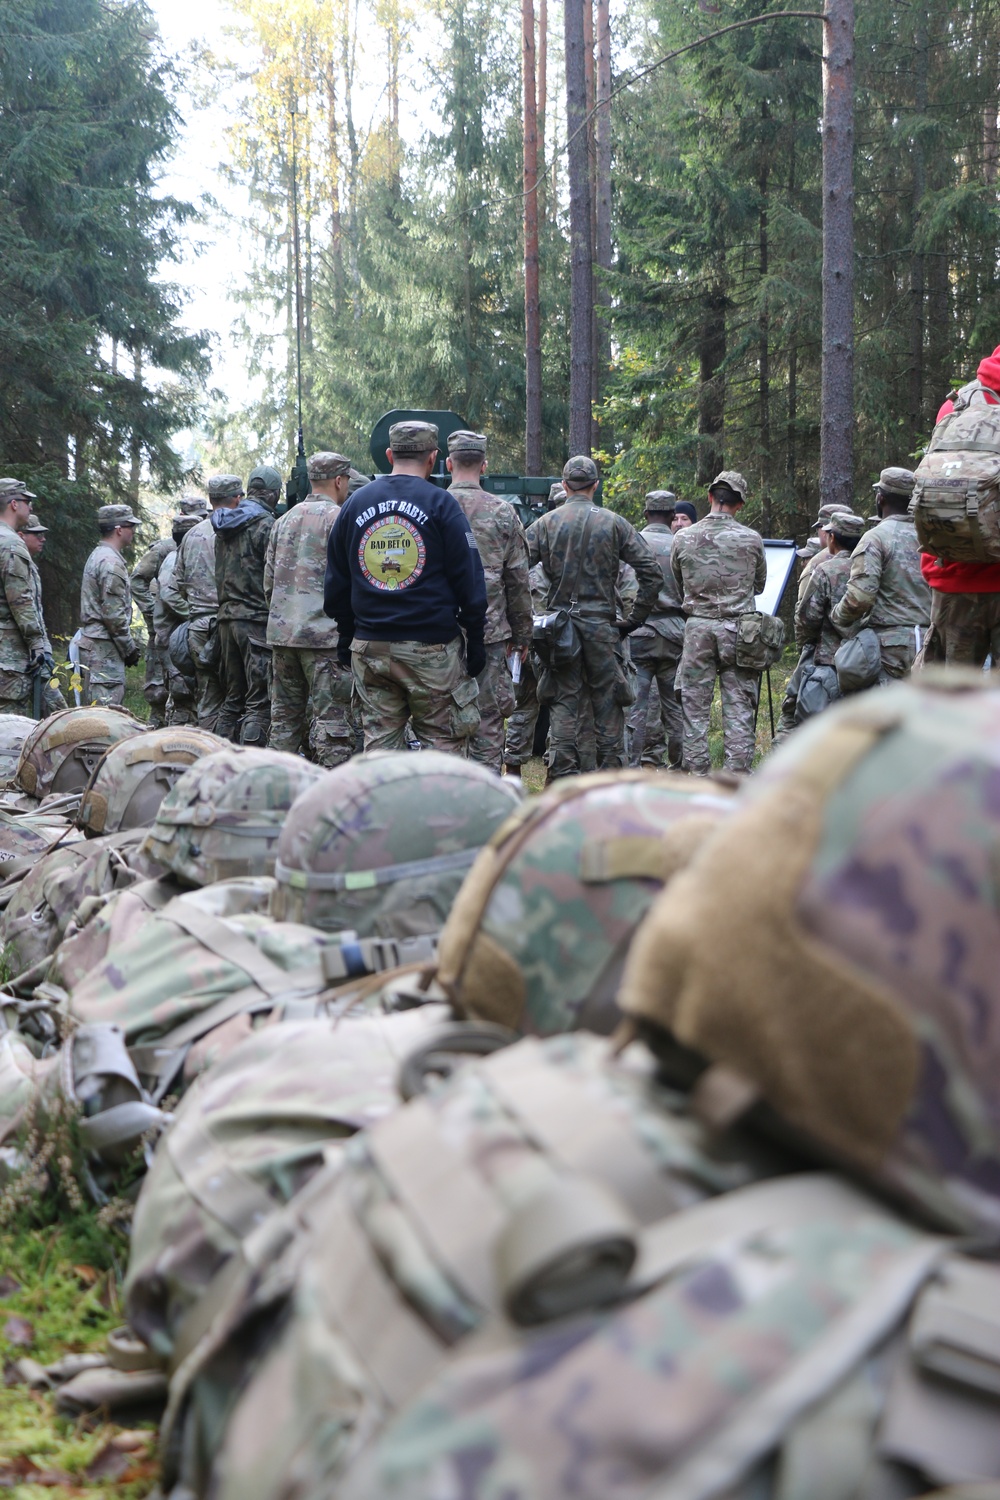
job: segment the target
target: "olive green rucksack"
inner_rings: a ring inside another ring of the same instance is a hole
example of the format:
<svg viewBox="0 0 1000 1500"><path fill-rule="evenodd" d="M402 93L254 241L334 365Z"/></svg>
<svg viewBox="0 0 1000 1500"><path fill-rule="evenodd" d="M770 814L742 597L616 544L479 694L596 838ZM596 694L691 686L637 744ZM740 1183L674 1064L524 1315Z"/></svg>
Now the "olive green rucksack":
<svg viewBox="0 0 1000 1500"><path fill-rule="evenodd" d="M962 562L1000 563L1000 406L985 403L986 387L976 380L956 393L954 410L937 424L927 449L915 472L915 484L910 505L921 550L948 560Z"/></svg>

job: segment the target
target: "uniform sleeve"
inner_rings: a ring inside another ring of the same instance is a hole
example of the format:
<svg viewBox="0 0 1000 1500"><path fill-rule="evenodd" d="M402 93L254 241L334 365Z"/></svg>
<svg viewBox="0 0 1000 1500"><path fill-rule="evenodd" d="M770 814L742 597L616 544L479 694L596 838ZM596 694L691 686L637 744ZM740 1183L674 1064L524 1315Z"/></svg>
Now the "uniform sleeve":
<svg viewBox="0 0 1000 1500"><path fill-rule="evenodd" d="M154 601L150 586L156 577L164 555L163 548L158 544L154 544L144 554L137 564L131 575L130 581L132 598L144 615L150 615L154 607Z"/></svg>
<svg viewBox="0 0 1000 1500"><path fill-rule="evenodd" d="M542 561L540 549L541 533L539 523L536 519L527 529L525 535L526 544L528 552L529 568L534 566Z"/></svg>
<svg viewBox="0 0 1000 1500"><path fill-rule="evenodd" d="M674 540L670 551L669 562L670 570L682 600L684 595L684 582L681 567L681 549L678 536Z"/></svg>
<svg viewBox="0 0 1000 1500"><path fill-rule="evenodd" d="M804 595L797 603L795 614L795 641L800 646L815 644L819 639L829 596L828 581L822 567L811 572Z"/></svg>
<svg viewBox="0 0 1000 1500"><path fill-rule="evenodd" d="M481 558L471 526L458 503L452 499L450 505L442 505L440 519L446 573L456 599L458 623L465 634L469 646L483 651L487 602L485 576Z"/></svg>
<svg viewBox="0 0 1000 1500"><path fill-rule="evenodd" d="M0 581L6 596L8 607L29 653L46 649L46 637L44 623L37 608L32 584L30 560L19 556L12 550L5 550L0 557Z"/></svg>
<svg viewBox="0 0 1000 1500"><path fill-rule="evenodd" d="M98 578L99 596L99 607L102 621L123 659L133 648L134 643L131 633L131 595L128 574L125 564L122 560L120 564L102 568Z"/></svg>
<svg viewBox="0 0 1000 1500"><path fill-rule="evenodd" d="M529 645L532 635L532 606L528 579L529 565L528 551L524 530L515 515L511 534L505 552L503 574L507 619L511 629L512 644L516 647Z"/></svg>
<svg viewBox="0 0 1000 1500"><path fill-rule="evenodd" d="M187 564L190 552L186 547L187 537L185 536L179 545L173 570L168 579L159 581L160 603L180 620L190 618L190 606L186 596Z"/></svg>
<svg viewBox="0 0 1000 1500"><path fill-rule="evenodd" d="M635 572L638 590L635 604L625 624L633 629L644 621L656 603L662 584L662 574L659 562L646 542L624 518L620 518L623 522L619 548L621 558L632 566Z"/></svg>
<svg viewBox="0 0 1000 1500"><path fill-rule="evenodd" d="M881 579L884 560L881 542L876 532L871 532L860 541L852 559L850 577L843 597L833 611L831 617L834 624L842 630L854 624L870 611L877 595Z"/></svg>
<svg viewBox="0 0 1000 1500"><path fill-rule="evenodd" d="M327 546L327 565L324 586L324 613L337 623L340 647L344 647L352 641L355 633L355 618L352 601L352 587L349 563L348 543L353 522L353 513L347 515L343 508L331 530Z"/></svg>
<svg viewBox="0 0 1000 1500"><path fill-rule="evenodd" d="M264 592L270 606L273 588L276 548L279 529L277 521L270 531L266 547L263 580Z"/></svg>
<svg viewBox="0 0 1000 1500"><path fill-rule="evenodd" d="M755 571L754 588L754 594L759 595L763 592L767 579L767 563L763 540L759 538L758 553Z"/></svg>

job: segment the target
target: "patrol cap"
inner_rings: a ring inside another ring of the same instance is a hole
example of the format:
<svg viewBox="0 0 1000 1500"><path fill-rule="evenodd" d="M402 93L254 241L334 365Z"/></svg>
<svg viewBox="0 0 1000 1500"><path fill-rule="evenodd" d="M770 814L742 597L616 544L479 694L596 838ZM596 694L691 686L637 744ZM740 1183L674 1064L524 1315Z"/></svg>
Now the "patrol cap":
<svg viewBox="0 0 1000 1500"><path fill-rule="evenodd" d="M570 458L564 466L562 473L564 488L576 490L589 487L599 481L599 475L597 467L593 459L585 455L579 455Z"/></svg>
<svg viewBox="0 0 1000 1500"><path fill-rule="evenodd" d="M851 513L849 507L841 503L828 503L820 507L817 519L812 524L815 528L828 529L829 518L836 513Z"/></svg>
<svg viewBox="0 0 1000 1500"><path fill-rule="evenodd" d="M646 493L644 503L644 509L646 513L664 513L673 512L676 507L677 498L675 493L668 490L652 490Z"/></svg>
<svg viewBox="0 0 1000 1500"><path fill-rule="evenodd" d="M37 497L33 492L29 491L23 481L9 477L0 478L0 505L8 505L12 500L21 499L33 499Z"/></svg>
<svg viewBox="0 0 1000 1500"><path fill-rule="evenodd" d="M97 514L99 527L111 529L118 526L137 527L141 525L140 518L134 515L129 505L123 504L107 504L99 507Z"/></svg>
<svg viewBox="0 0 1000 1500"><path fill-rule="evenodd" d="M22 529L22 534L26 532L33 534L48 534L49 528L43 524L38 516L32 512L29 516L28 522Z"/></svg>
<svg viewBox="0 0 1000 1500"><path fill-rule="evenodd" d="M181 498L179 505L179 513L184 516L195 516L201 518L207 516L209 507L205 498L199 495L189 495Z"/></svg>
<svg viewBox="0 0 1000 1500"><path fill-rule="evenodd" d="M448 436L448 451L450 456L460 453L467 453L481 458L485 456L487 448L487 439L485 435L468 430L459 429Z"/></svg>
<svg viewBox="0 0 1000 1500"><path fill-rule="evenodd" d="M888 467L881 471L878 482L872 486L873 490L881 490L887 494L898 496L902 498L910 498L915 485L915 476L913 472L901 467Z"/></svg>
<svg viewBox="0 0 1000 1500"><path fill-rule="evenodd" d="M282 479L278 470L271 465L259 465L251 472L247 484L247 492L264 492L271 493L280 492L282 485Z"/></svg>
<svg viewBox="0 0 1000 1500"><path fill-rule="evenodd" d="M349 459L338 453L330 451L319 451L310 456L307 461L307 471L310 481L326 481L349 475L352 471Z"/></svg>
<svg viewBox="0 0 1000 1500"><path fill-rule="evenodd" d="M244 491L243 483L239 476L230 474L224 474L211 477L207 485L209 501L242 497Z"/></svg>
<svg viewBox="0 0 1000 1500"><path fill-rule="evenodd" d="M435 424L418 421L405 421L392 424L389 430L389 448L398 456L416 456L439 448L439 430Z"/></svg>
<svg viewBox="0 0 1000 1500"><path fill-rule="evenodd" d="M865 518L849 512L837 512L831 517L828 528L837 536L855 540L860 539L865 530L866 524Z"/></svg>
<svg viewBox="0 0 1000 1500"><path fill-rule="evenodd" d="M369 477L352 467L350 470L350 477L348 491L349 496L365 485L371 482Z"/></svg>
<svg viewBox="0 0 1000 1500"><path fill-rule="evenodd" d="M815 556L822 548L822 544L818 536L810 536L804 546L796 549L796 555L801 561L806 561Z"/></svg>
<svg viewBox="0 0 1000 1500"><path fill-rule="evenodd" d="M550 487L548 498L550 504L557 505L565 500L566 490L561 482L555 482Z"/></svg>
<svg viewBox="0 0 1000 1500"><path fill-rule="evenodd" d="M721 471L715 478L709 488L711 494L717 487L725 485L737 494L741 501L745 501L748 489L747 479L738 471Z"/></svg>
<svg viewBox="0 0 1000 1500"><path fill-rule="evenodd" d="M189 514L177 513L171 519L171 531L175 539L180 534L185 534L200 522L204 518L197 514Z"/></svg>

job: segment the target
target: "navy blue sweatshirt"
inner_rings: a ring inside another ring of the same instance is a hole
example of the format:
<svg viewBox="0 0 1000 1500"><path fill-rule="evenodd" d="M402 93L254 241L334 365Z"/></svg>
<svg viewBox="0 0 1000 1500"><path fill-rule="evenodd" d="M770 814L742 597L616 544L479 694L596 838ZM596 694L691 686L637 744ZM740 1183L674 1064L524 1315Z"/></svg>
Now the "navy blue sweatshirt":
<svg viewBox="0 0 1000 1500"><path fill-rule="evenodd" d="M341 648L355 638L386 641L415 641L441 644L451 641L464 631L473 656L481 655L487 604L484 571L475 538L460 505L450 494L415 475L382 476L360 489L343 504L328 543L324 612L337 622Z"/></svg>

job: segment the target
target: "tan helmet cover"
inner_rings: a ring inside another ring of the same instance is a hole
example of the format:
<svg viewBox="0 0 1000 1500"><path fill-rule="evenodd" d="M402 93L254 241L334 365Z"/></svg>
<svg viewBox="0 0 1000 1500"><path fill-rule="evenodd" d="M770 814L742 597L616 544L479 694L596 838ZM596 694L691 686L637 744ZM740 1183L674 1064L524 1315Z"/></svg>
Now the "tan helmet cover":
<svg viewBox="0 0 1000 1500"><path fill-rule="evenodd" d="M109 747L95 768L81 800L77 823L95 836L145 826L153 821L160 803L179 776L197 759L223 747L225 742L211 732L188 726L178 726L149 731Z"/></svg>
<svg viewBox="0 0 1000 1500"><path fill-rule="evenodd" d="M98 760L107 748L121 740L142 733L144 726L123 708L91 706L60 710L39 722L22 746L15 779L22 790L40 799L52 792L65 793L84 790Z"/></svg>

